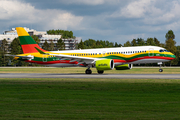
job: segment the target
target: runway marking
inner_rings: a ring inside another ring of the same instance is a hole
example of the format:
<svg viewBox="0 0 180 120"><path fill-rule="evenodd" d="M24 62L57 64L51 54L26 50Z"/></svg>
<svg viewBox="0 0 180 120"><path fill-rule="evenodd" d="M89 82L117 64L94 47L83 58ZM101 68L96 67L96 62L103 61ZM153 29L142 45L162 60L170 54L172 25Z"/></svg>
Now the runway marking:
<svg viewBox="0 0 180 120"><path fill-rule="evenodd" d="M49 73L0 73L0 78L104 78L113 79L111 78L116 79L180 79L180 74L89 74L91 75L85 74L74 74L76 73L68 74L59 74L51 73L53 74Z"/></svg>

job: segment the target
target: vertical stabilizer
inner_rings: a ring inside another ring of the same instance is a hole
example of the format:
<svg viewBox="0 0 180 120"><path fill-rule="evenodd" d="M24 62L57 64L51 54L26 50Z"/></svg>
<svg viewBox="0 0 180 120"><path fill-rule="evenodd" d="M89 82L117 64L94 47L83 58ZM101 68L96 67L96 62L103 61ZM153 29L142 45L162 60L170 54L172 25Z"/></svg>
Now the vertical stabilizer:
<svg viewBox="0 0 180 120"><path fill-rule="evenodd" d="M45 52L47 52L39 47L39 46L33 39L26 31L24 28L20 27L16 27L17 33L19 37L20 43L24 54L25 53L34 53L38 52L36 48L40 49L41 51Z"/></svg>

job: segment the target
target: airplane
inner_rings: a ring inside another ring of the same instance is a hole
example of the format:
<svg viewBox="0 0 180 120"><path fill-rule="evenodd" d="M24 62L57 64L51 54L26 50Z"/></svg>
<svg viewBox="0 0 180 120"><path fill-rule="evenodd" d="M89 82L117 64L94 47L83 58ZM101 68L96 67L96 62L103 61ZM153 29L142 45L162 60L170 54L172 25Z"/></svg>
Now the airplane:
<svg viewBox="0 0 180 120"><path fill-rule="evenodd" d="M88 67L85 71L86 74L92 74L91 68L95 67L97 69L97 73L99 74L103 74L105 70L111 70L115 68L117 70L121 70L132 69L134 63L135 64L156 63L158 63L160 66L159 72L163 72L163 68L162 70L161 67L162 62L167 62L172 60L175 59L175 55L170 52L167 50L161 47L155 46L146 46L124 47L108 48L94 49L73 50L53 51L48 51L41 48L39 46L26 31L24 28L20 27L16 27L17 32L23 52L23 54L15 55L10 55L8 56L12 56L17 60L21 60L26 62L39 64L47 66L58 67L74 67L78 66L83 67Z"/></svg>

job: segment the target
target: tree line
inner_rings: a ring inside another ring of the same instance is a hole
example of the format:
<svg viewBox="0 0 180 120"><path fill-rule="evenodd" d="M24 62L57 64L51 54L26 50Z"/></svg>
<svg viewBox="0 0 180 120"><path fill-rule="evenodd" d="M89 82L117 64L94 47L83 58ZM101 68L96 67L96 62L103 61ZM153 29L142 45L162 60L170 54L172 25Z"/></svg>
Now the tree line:
<svg viewBox="0 0 180 120"><path fill-rule="evenodd" d="M58 30L60 29L56 30L52 29L54 30L49 30L48 29L47 34L52 35L61 35L63 39L71 38L75 38L75 36L73 36L73 32L72 31L64 30Z"/></svg>
<svg viewBox="0 0 180 120"><path fill-rule="evenodd" d="M168 65L180 65L180 46L176 46L175 36L173 31L171 30L170 30L166 33L165 38L165 43L160 43L160 41L156 38L147 38L147 40L145 40L141 38L133 39L132 41L128 41L123 44L115 42L111 42L107 40L98 40L90 39L83 41L81 40L79 44L77 44L76 49L83 49L102 48L120 47L139 46L148 46L146 45L159 46L165 48L169 51L176 55L176 59L175 59L172 61L165 64ZM8 45L6 39L2 40L1 44L0 53L0 66L17 65L26 66L30 64L25 62L15 60L14 61L12 57L7 57L6 54L8 53L14 55L23 53L20 43L19 38L15 38L10 45ZM42 46L42 48L49 51L56 50L63 50L65 49L65 45L62 39L59 39L55 46L52 40L49 44L46 40ZM62 38L75 38L72 31L56 30L50 30L46 32L49 34L54 34L58 35L58 34L62 35ZM40 41L38 37L34 35L32 37L36 42L38 45L40 42ZM35 64L31 64L29 65L33 65Z"/></svg>

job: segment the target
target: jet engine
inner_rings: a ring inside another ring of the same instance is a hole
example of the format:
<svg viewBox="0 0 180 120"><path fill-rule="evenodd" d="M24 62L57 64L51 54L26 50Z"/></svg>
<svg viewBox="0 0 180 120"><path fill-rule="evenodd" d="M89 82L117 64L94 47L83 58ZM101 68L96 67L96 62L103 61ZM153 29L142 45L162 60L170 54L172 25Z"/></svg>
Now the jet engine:
<svg viewBox="0 0 180 120"><path fill-rule="evenodd" d="M122 64L124 65L119 65L115 67L117 71L118 70L123 70L132 69L133 65L134 64Z"/></svg>
<svg viewBox="0 0 180 120"><path fill-rule="evenodd" d="M97 60L95 64L95 66L97 70L98 71L111 70L114 68L114 61L111 59L105 59L101 60Z"/></svg>

